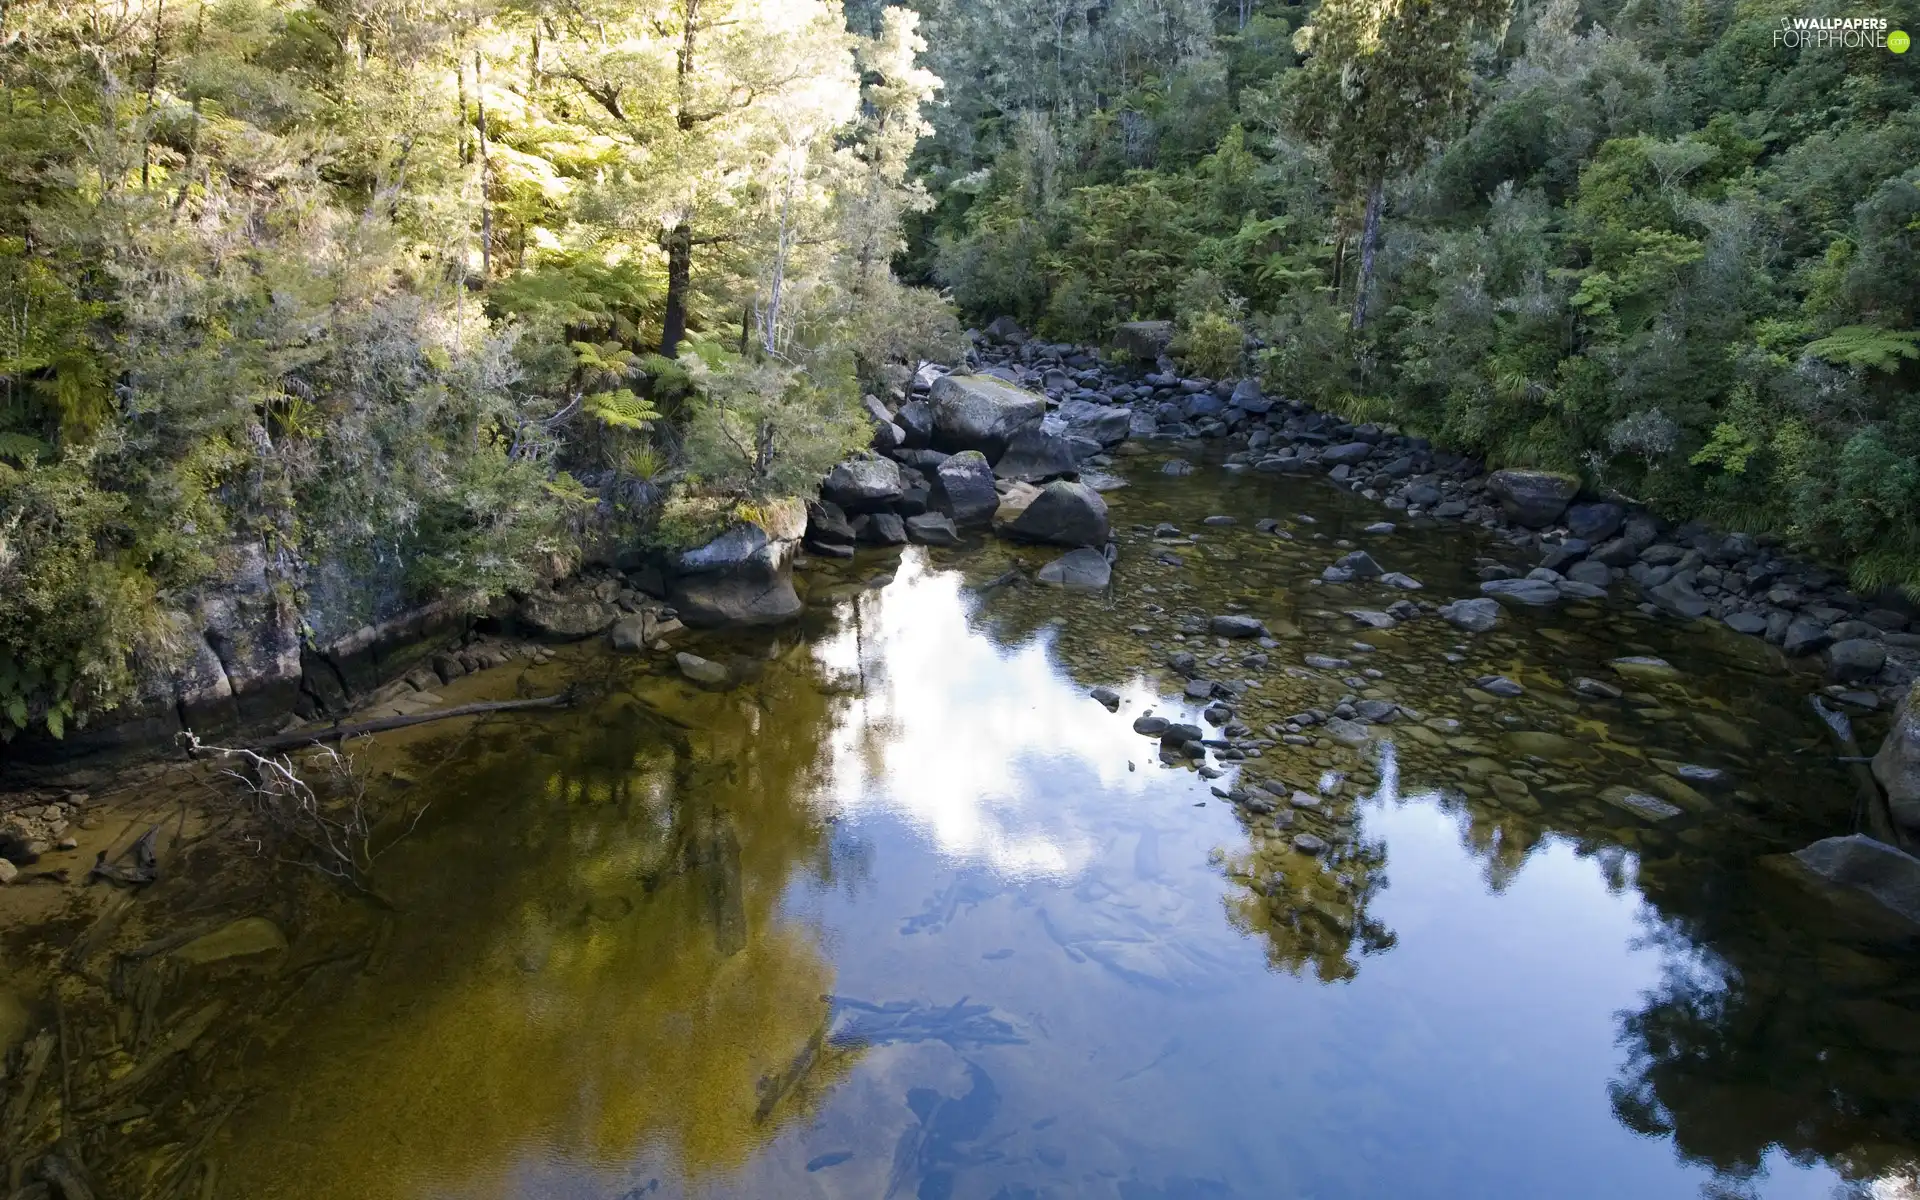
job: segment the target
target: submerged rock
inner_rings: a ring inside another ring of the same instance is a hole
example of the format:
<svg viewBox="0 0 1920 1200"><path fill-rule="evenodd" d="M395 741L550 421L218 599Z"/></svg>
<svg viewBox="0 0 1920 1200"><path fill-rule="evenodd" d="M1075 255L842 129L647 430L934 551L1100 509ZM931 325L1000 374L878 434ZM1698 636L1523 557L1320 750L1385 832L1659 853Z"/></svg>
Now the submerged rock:
<svg viewBox="0 0 1920 1200"><path fill-rule="evenodd" d="M1081 548L1069 552L1041 567L1035 575L1035 580L1044 585L1059 587L1069 591L1103 591L1111 583L1111 568L1103 552L1089 548Z"/></svg>
<svg viewBox="0 0 1920 1200"><path fill-rule="evenodd" d="M1792 857L1818 878L1831 885L1853 889L1873 899L1885 909L1912 923L1920 924L1920 859L1885 843L1859 833L1822 839L1794 853Z"/></svg>
<svg viewBox="0 0 1920 1200"><path fill-rule="evenodd" d="M1209 627L1211 632L1218 636L1239 639L1255 638L1267 635L1267 629L1263 622L1253 617L1236 614L1224 614L1211 617Z"/></svg>
<svg viewBox="0 0 1920 1200"><path fill-rule="evenodd" d="M683 676L696 683L709 686L720 686L729 682L730 672L726 666L687 652L681 652L676 655L676 664Z"/></svg>
<svg viewBox="0 0 1920 1200"><path fill-rule="evenodd" d="M1681 809L1665 800L1622 786L1614 786L1604 789L1600 794L1600 799L1650 821L1658 823L1681 814Z"/></svg>
<svg viewBox="0 0 1920 1200"><path fill-rule="evenodd" d="M1438 612L1441 617L1455 626L1473 633L1483 633L1492 629L1499 623L1501 616L1500 605L1496 600L1484 597L1458 600L1442 607Z"/></svg>
<svg viewBox="0 0 1920 1200"><path fill-rule="evenodd" d="M1529 579L1497 579L1481 583L1481 591L1488 597L1534 607L1544 607L1558 603L1562 597L1560 589L1553 583L1543 580Z"/></svg>

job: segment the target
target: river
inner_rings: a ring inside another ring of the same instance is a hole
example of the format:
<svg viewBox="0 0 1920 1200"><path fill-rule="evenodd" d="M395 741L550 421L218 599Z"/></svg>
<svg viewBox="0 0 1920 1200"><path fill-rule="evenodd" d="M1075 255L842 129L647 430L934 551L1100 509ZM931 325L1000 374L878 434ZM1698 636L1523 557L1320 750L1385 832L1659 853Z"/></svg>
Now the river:
<svg viewBox="0 0 1920 1200"><path fill-rule="evenodd" d="M634 1200L646 1196L947 1198L1452 1197L1910 1197L1920 1133L1920 965L1910 940L1832 909L1769 858L1851 826L1852 786L1805 699L1812 686L1757 639L1644 618L1621 601L1507 614L1493 632L1469 635L1429 615L1377 630L1345 613L1476 594L1475 562L1507 551L1482 530L1409 524L1367 535L1388 512L1318 480L1163 474L1149 455L1122 460L1130 486L1108 493L1121 552L1110 595L982 584L1051 556L997 544L874 553L801 573L810 611L801 629L689 642L745 680L723 692L694 688L663 663L570 646L528 684L582 683L595 699L572 709L410 731L365 754L378 786L405 787L426 811L374 869L392 914L316 884L302 904L262 901L291 944L164 977L168 1012L224 998L227 1023L160 1110L95 1135L93 1155L162 1194L309 1200ZM1185 650L1231 700L1240 727L1197 764L1132 729L1144 712L1201 723L1168 659ZM1313 582L1350 545L1421 581L1420 592ZM1390 722L1284 728L1287 716L1350 696L1401 705ZM1229 611L1264 619L1271 645L1212 638L1191 621ZM1612 681L1619 699L1576 693L1575 677ZM1120 693L1117 712L1088 696L1100 684Z"/></svg>

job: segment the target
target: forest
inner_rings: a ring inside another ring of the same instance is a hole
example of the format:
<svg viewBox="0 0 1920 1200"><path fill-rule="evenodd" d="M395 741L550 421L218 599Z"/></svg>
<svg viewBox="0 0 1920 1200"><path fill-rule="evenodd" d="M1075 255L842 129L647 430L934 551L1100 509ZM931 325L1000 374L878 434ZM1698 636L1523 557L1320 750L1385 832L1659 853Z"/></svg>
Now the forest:
<svg viewBox="0 0 1920 1200"><path fill-rule="evenodd" d="M910 275L944 285L969 315L1012 313L1050 337L1092 341L1134 316L1177 320L1176 354L1201 375L1259 374L1270 391L1357 419L1388 423L1496 464L1566 471L1671 515L1774 536L1849 573L1859 589L1920 586L1920 257L1920 74L1901 37L1794 46L1775 36L1791 18L1868 16L1899 32L1920 22L1910 2L1865 9L1707 0L1432 0L1325 0L1319 6L1152 0L1095 5L938 0L927 5L928 64L948 85L917 160L935 204L918 222Z"/></svg>
<svg viewBox="0 0 1920 1200"><path fill-rule="evenodd" d="M1171 318L1181 369L1215 378L1257 374L1270 393L1418 434L1496 465L1557 469L1667 514L1765 534L1849 571L1858 588L1920 588L1920 116L1915 63L1885 31L1857 44L1781 45L1783 19L1863 15L1898 31L1920 24L1913 0L1858 14L1739 0L921 0L911 8L828 0L503 0L27 0L0 17L0 731L64 727L125 700L142 666L166 662L190 596L237 540L265 545L270 585L296 605L327 563L351 562L395 594L481 604L569 569L588 515L646 509L644 536L669 545L814 484L871 435L862 396L900 389L917 361L962 356L961 325L1010 314L1045 338L1103 345L1126 319Z"/></svg>

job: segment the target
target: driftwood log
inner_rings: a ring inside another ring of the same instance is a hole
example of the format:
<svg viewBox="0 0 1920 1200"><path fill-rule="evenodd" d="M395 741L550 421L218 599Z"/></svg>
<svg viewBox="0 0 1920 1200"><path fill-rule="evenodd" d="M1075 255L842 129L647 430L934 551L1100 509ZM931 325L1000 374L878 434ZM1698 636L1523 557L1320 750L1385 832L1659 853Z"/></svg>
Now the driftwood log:
<svg viewBox="0 0 1920 1200"><path fill-rule="evenodd" d="M545 697L504 701L470 703L422 713L382 718L350 724L336 724L322 728L280 735L259 741L252 747L257 753L290 749L392 730L453 718L529 709L565 707L572 703L574 693L570 690Z"/></svg>

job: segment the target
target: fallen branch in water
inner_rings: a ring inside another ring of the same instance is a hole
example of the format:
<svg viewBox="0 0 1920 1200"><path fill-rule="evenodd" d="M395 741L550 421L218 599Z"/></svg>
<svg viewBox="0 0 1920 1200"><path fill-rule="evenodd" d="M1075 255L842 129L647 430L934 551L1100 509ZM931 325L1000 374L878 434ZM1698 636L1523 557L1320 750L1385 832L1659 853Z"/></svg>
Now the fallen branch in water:
<svg viewBox="0 0 1920 1200"><path fill-rule="evenodd" d="M383 718L347 725L336 724L327 728L280 735L256 743L252 748L255 752L269 752L340 740L453 718L527 709L565 707L571 704L574 695L571 690L540 698L489 702L479 702L421 713Z"/></svg>

